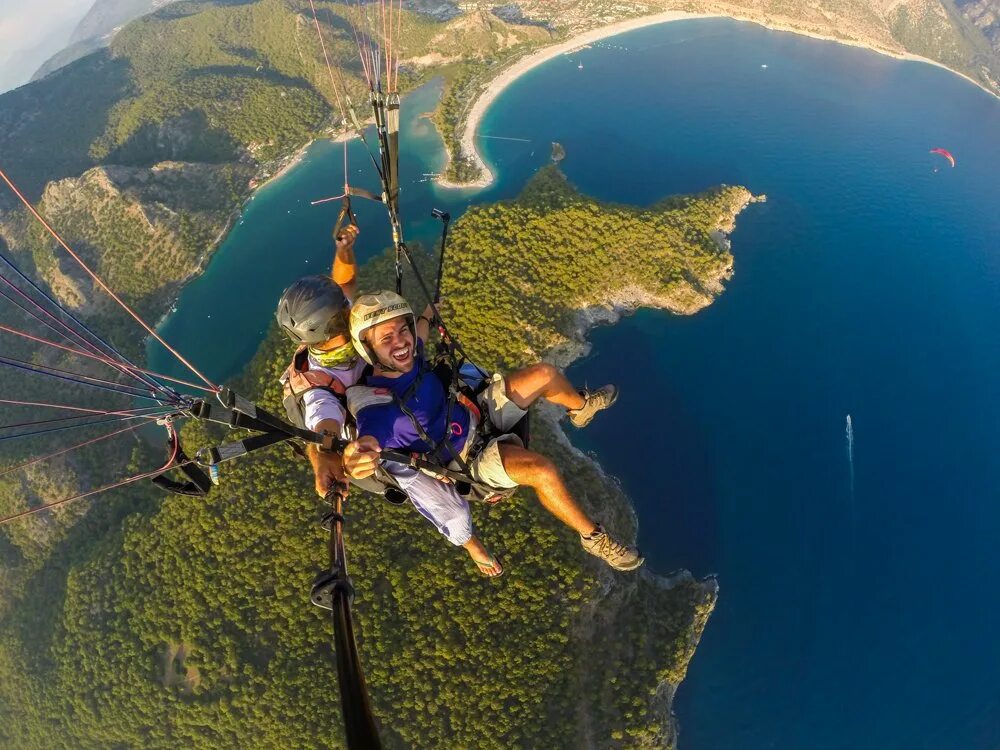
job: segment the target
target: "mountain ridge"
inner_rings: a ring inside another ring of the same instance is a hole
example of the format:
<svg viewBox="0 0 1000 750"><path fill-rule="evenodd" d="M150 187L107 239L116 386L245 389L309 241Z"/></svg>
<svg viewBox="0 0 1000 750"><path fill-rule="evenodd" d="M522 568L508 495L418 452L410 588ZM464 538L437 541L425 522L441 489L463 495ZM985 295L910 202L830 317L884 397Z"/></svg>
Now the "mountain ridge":
<svg viewBox="0 0 1000 750"><path fill-rule="evenodd" d="M65 47L40 65L30 77L32 82L43 78L61 68L109 44L112 37L116 31L129 22L147 14L151 13L176 0L96 0L88 12L75 27Z"/></svg>

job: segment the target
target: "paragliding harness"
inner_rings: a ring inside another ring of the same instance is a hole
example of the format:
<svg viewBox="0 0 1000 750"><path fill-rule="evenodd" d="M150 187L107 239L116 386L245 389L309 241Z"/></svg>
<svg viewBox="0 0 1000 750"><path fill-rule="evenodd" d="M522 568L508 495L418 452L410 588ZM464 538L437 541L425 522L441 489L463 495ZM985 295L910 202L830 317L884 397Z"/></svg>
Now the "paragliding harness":
<svg viewBox="0 0 1000 750"><path fill-rule="evenodd" d="M307 393L318 389L330 394L340 402L349 416L346 433L357 438L356 419L361 410L376 404L394 403L410 421L421 440L433 448L425 453L382 450L383 461L373 476L365 479L352 479L352 483L364 490L383 497L392 504L403 504L409 497L385 466L385 462L398 463L420 471L442 481L454 483L460 495L492 504L510 496L514 488L496 488L475 480L470 474L469 466L492 439L513 434L526 448L529 438L529 420L525 415L509 433L500 433L488 418L483 418L477 401L489 383L485 377L477 377L473 368L465 367L442 342L434 366L420 361L417 366L422 368L412 386L401 396L366 385L366 380L374 373L370 364L364 368L358 384L345 388L339 379L323 370L309 368L307 348L299 348L283 377L283 403L289 422L303 430L306 424L304 400ZM440 441L434 441L407 404L423 377L435 377L448 395L446 410L447 432ZM452 449L452 417L456 404L468 409L475 419L476 429L469 439L471 447L463 458Z"/></svg>
<svg viewBox="0 0 1000 750"><path fill-rule="evenodd" d="M347 407L346 388L339 379L323 370L309 368L308 348L304 346L297 350L290 365L282 376L283 395L283 404L288 420L299 429L306 429L305 400L306 394L314 390L320 390L330 394L340 402L346 413L350 414ZM354 484L364 490L381 495L394 504L402 504L407 499L402 490L392 482L391 475L381 470L377 479L353 480ZM353 435L352 424L347 423L345 432ZM292 443L301 455L306 455L298 443Z"/></svg>
<svg viewBox="0 0 1000 750"><path fill-rule="evenodd" d="M362 410L371 406L392 403L409 421L422 442L431 448L426 453L390 451L383 451L384 458L420 471L442 481L453 483L460 495L492 505L511 496L516 488L498 488L477 480L469 468L493 439L513 436L526 448L529 440L529 420L526 414L509 432L501 432L480 409L479 399L491 381L485 378L476 378L469 368L454 367L459 361L439 354L436 365L418 362L420 369L413 384L403 394L387 393L385 389L368 386L365 381L373 373L370 366L366 368L359 383L347 389L346 400L351 417L357 420ZM447 396L445 411L446 430L441 439L435 442L407 404L425 376L437 379ZM468 449L460 454L452 444L455 426L452 417L457 406L470 412L474 429L467 439ZM391 485L399 487L390 475Z"/></svg>

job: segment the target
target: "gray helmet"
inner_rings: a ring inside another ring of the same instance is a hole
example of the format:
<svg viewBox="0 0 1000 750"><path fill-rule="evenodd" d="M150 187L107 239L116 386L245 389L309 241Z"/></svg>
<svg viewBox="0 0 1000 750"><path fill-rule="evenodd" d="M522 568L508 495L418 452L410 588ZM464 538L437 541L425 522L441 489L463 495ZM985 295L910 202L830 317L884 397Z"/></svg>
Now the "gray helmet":
<svg viewBox="0 0 1000 750"><path fill-rule="evenodd" d="M347 316L348 302L340 287L328 276L317 275L300 278L284 291L278 305L276 318L282 330L295 342L311 346L322 343L338 335L350 335Z"/></svg>

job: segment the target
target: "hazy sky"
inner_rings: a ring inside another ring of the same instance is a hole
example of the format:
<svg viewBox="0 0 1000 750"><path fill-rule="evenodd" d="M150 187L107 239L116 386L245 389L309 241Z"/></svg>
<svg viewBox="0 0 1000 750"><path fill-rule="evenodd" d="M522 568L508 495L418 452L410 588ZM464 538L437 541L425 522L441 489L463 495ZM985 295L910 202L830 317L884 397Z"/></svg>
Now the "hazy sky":
<svg viewBox="0 0 1000 750"><path fill-rule="evenodd" d="M42 63L65 46L74 28L93 4L94 0L0 0L0 93L25 83Z"/></svg>

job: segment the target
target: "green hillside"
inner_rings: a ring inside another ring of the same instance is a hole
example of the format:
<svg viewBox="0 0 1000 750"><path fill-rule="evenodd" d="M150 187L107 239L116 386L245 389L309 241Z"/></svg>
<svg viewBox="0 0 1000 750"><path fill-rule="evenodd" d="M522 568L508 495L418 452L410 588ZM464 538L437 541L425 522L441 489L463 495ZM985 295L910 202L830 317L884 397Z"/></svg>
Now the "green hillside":
<svg viewBox="0 0 1000 750"><path fill-rule="evenodd" d="M144 486L104 497L80 523L65 526L48 544L34 542L59 515L34 517L0 531L7 587L0 622L0 745L5 747L325 748L340 733L329 621L307 602L312 575L324 562L325 548L308 466L283 448L226 467L222 485L205 500L156 494ZM473 509L480 535L504 557L507 573L495 583L479 577L464 554L448 545L409 504L400 508L360 494L348 500L348 544L363 657L374 704L388 747L549 748L664 746L673 740L669 706L714 604L715 585L681 578L669 586L646 573L616 574L581 551L577 538L525 493L489 511ZM727 227L751 197L743 188L726 188L641 210L599 203L576 192L553 166L536 176L518 201L485 206L456 223L446 288L457 333L490 364L527 362L534 355L505 331L509 322L532 321L539 345L575 335L570 314L595 302L597 287L612 295L640 283L648 292L693 309L712 300L703 290L694 304L676 285L682 277L690 290L716 288L732 260L711 234ZM571 449L551 417L539 412L533 427L534 446L556 460L589 511L625 535L635 535L635 522L627 499L591 460ZM596 208L630 234L653 224L662 229L641 279L631 273L572 281L579 254L585 248L606 266L621 262L616 249L598 242L608 231L600 221L581 231L579 221ZM281 408L277 378L290 354L287 341L272 330L239 387L267 408ZM544 278L557 280L537 293L555 293L545 310L528 309L506 296L473 322L466 311L504 283L508 273L519 273L527 297ZM391 259L387 253L361 270L364 289L391 284ZM498 271L481 285L466 274L485 252L496 258ZM17 480L0 479L0 513L17 508ZM546 253L544 225L571 239L564 254ZM184 431L189 448L212 440L198 424ZM505 242L514 224L523 231L517 246ZM522 252L533 258L533 270L515 267ZM138 465L154 464L158 457L145 453Z"/></svg>

